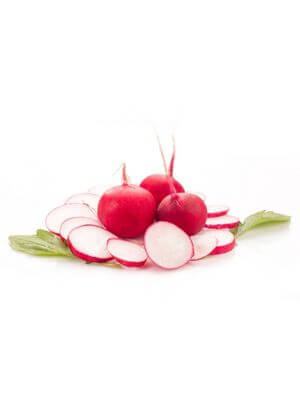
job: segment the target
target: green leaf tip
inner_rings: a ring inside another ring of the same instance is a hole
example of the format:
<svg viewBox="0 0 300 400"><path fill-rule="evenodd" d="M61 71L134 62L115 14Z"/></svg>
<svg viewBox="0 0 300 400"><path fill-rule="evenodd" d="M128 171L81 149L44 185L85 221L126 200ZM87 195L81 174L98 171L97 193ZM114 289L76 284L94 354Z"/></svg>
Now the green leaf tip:
<svg viewBox="0 0 300 400"><path fill-rule="evenodd" d="M69 249L58 237L51 233L47 231L39 229L35 235L17 235L9 236L9 244L14 250L37 256L58 256L73 257L73 256Z"/></svg>
<svg viewBox="0 0 300 400"><path fill-rule="evenodd" d="M233 232L235 235L235 237L239 237L243 234L259 226L264 225L268 225L282 223L286 223L290 222L291 218L290 216L273 212L274 211L270 211L262 210L251 215L246 218L243 223L240 224Z"/></svg>

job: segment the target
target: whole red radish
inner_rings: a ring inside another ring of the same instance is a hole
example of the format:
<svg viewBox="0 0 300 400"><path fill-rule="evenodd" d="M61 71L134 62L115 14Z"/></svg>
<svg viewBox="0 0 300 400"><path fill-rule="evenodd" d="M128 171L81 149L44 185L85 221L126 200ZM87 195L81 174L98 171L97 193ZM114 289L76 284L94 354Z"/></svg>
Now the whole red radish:
<svg viewBox="0 0 300 400"><path fill-rule="evenodd" d="M163 199L157 210L157 220L170 222L176 225L186 232L189 235L194 235L200 231L205 225L207 217L207 209L205 204L199 196L189 193L172 193Z"/></svg>
<svg viewBox="0 0 300 400"><path fill-rule="evenodd" d="M142 235L150 224L153 222L155 216L156 208L155 200L151 193L140 186L129 184L126 173L126 167L124 163L123 168L123 184L119 186L111 188L104 193L100 199L98 206L98 218L107 230L122 238L133 238Z"/></svg>
<svg viewBox="0 0 300 400"><path fill-rule="evenodd" d="M173 178L174 165L175 157L175 142L173 138L173 152L169 167L168 169L165 158L159 138L157 137L158 142L165 170L165 174L154 174L147 177L141 182L140 186L151 192L154 197L156 201L157 207L161 201L168 195L172 192L171 186L173 186L176 192L184 192L184 188L177 180Z"/></svg>

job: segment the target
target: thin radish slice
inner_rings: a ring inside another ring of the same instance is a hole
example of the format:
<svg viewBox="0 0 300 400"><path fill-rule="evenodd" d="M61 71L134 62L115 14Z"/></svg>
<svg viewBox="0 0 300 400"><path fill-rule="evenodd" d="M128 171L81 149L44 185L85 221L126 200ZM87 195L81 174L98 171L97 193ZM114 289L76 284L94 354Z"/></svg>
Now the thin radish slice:
<svg viewBox="0 0 300 400"><path fill-rule="evenodd" d="M65 203L67 204L72 203L80 203L89 205L92 208L97 212L98 203L100 198L100 196L96 194L92 193L78 193L80 194L76 194L68 198Z"/></svg>
<svg viewBox="0 0 300 400"><path fill-rule="evenodd" d="M129 242L137 244L143 247L144 247L144 236L138 236L140 237L129 239L127 239Z"/></svg>
<svg viewBox="0 0 300 400"><path fill-rule="evenodd" d="M60 236L65 240L67 240L70 232L75 228L80 226L87 225L93 225L100 226L100 225L96 218L82 217L73 217L65 220L62 224L60 230Z"/></svg>
<svg viewBox="0 0 300 400"><path fill-rule="evenodd" d="M146 231L144 238L145 249L150 259L158 266L165 269L173 269L178 268L186 264L193 256L194 251L192 242L189 236L184 231L173 224L163 221L152 224Z"/></svg>
<svg viewBox="0 0 300 400"><path fill-rule="evenodd" d="M53 233L59 235L61 226L64 221L69 218L74 217L88 217L94 219L98 217L93 212L90 207L84 204L73 203L71 204L65 204L54 209L48 213L45 223L48 230Z"/></svg>
<svg viewBox="0 0 300 400"><path fill-rule="evenodd" d="M107 249L110 254L122 265L130 267L140 267L144 265L147 259L147 255L143 247L135 243L130 242L122 239L113 238L108 240L107 245Z"/></svg>
<svg viewBox="0 0 300 400"><path fill-rule="evenodd" d="M212 255L223 254L228 252L232 250L235 246L235 237L229 230L213 229L202 231L211 236L217 239L217 246L210 254Z"/></svg>
<svg viewBox="0 0 300 400"><path fill-rule="evenodd" d="M212 252L217 246L217 240L216 235L212 235L210 231L203 231L198 234L191 237L194 247L194 255L191 260L192 261L196 261L201 259L207 256L212 253Z"/></svg>
<svg viewBox="0 0 300 400"><path fill-rule="evenodd" d="M213 218L223 216L227 214L229 210L229 208L228 206L220 205L207 205L207 208L208 218Z"/></svg>
<svg viewBox="0 0 300 400"><path fill-rule="evenodd" d="M238 226L240 223L239 219L233 216L227 215L224 216L212 218L207 218L205 226L208 228L219 229L232 229Z"/></svg>
<svg viewBox="0 0 300 400"><path fill-rule="evenodd" d="M68 244L70 249L75 256L88 262L104 262L113 258L107 249L107 241L112 238L115 238L115 235L102 228L98 226L92 225L84 225L75 228L71 231L68 237Z"/></svg>

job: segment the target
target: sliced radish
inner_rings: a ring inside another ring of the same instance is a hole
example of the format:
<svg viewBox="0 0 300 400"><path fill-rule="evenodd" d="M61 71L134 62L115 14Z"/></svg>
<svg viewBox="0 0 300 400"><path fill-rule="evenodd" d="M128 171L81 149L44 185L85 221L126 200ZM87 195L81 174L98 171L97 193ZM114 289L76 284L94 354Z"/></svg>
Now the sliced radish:
<svg viewBox="0 0 300 400"><path fill-rule="evenodd" d="M173 224L163 221L152 224L146 231L144 238L145 249L150 259L158 266L165 269L173 269L178 268L186 264L193 256L193 244L189 236L184 231Z"/></svg>
<svg viewBox="0 0 300 400"><path fill-rule="evenodd" d="M72 203L80 203L89 205L92 208L96 211L97 211L98 204L100 197L99 195L92 193L78 193L80 194L76 194L68 198L65 203L67 204Z"/></svg>
<svg viewBox="0 0 300 400"><path fill-rule="evenodd" d="M204 230L203 233L205 232L206 235L210 235L213 237L217 239L217 246L210 254L212 255L223 254L228 252L232 250L235 246L235 238L233 234L228 230L214 229L207 229L209 230Z"/></svg>
<svg viewBox="0 0 300 400"><path fill-rule="evenodd" d="M228 215L224 215L226 216L222 216L213 218L207 218L205 226L208 228L219 229L232 229L238 226L240 223L239 219L233 216Z"/></svg>
<svg viewBox="0 0 300 400"><path fill-rule="evenodd" d="M207 205L207 208L208 218L213 218L223 216L227 214L229 210L229 207L222 205Z"/></svg>
<svg viewBox="0 0 300 400"><path fill-rule="evenodd" d="M73 217L65 220L61 225L60 232L60 236L66 241L68 237L70 232L75 228L84 225L93 225L100 226L99 223L96 218L82 217Z"/></svg>
<svg viewBox="0 0 300 400"><path fill-rule="evenodd" d="M194 255L191 260L192 261L196 261L201 259L212 253L212 252L217 246L217 240L216 235L212 235L210 231L203 231L198 234L191 237L194 247Z"/></svg>
<svg viewBox="0 0 300 400"><path fill-rule="evenodd" d="M48 230L55 234L59 234L62 223L67 219L73 217L88 217L94 219L98 217L93 212L90 207L84 204L73 203L71 204L65 204L54 209L48 213L45 223Z"/></svg>
<svg viewBox="0 0 300 400"><path fill-rule="evenodd" d="M98 226L92 225L84 225L75 228L69 233L68 240L68 244L70 249L74 255L88 262L101 262L106 261L112 259L111 255L107 249L107 241L112 238L115 238L115 235L102 228Z"/></svg>
<svg viewBox="0 0 300 400"><path fill-rule="evenodd" d="M130 242L122 239L113 238L108 240L107 245L107 249L112 256L121 264L130 267L139 267L144 265L147 259L147 255L143 247L135 243Z"/></svg>

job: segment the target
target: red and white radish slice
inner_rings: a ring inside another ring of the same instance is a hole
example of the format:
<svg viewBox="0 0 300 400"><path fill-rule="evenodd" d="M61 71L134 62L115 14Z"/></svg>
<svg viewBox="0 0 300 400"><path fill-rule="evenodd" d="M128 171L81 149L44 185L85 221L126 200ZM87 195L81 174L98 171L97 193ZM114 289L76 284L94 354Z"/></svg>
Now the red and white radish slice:
<svg viewBox="0 0 300 400"><path fill-rule="evenodd" d="M75 256L88 262L104 262L113 258L107 249L107 241L116 236L102 228L98 226L92 225L84 225L75 228L69 233L68 240L68 244L70 249Z"/></svg>
<svg viewBox="0 0 300 400"><path fill-rule="evenodd" d="M217 229L232 229L238 226L240 223L239 219L233 216L227 215L222 216L213 218L207 218L205 226L208 228Z"/></svg>
<svg viewBox="0 0 300 400"><path fill-rule="evenodd" d="M202 231L211 236L217 239L217 245L214 250L210 253L212 255L223 254L228 252L232 250L235 246L235 237L229 230L213 229Z"/></svg>
<svg viewBox="0 0 300 400"><path fill-rule="evenodd" d="M194 247L194 255L191 260L192 261L196 261L201 259L207 256L212 253L212 252L217 246L217 240L216 235L212 235L210 231L203 231L198 234L191 237Z"/></svg>
<svg viewBox="0 0 300 400"><path fill-rule="evenodd" d="M54 209L48 213L45 223L48 230L53 233L59 235L61 226L64 221L69 218L74 217L88 217L93 219L97 218L95 213L91 209L90 207L84 204L73 203L71 204L65 204Z"/></svg>
<svg viewBox="0 0 300 400"><path fill-rule="evenodd" d="M100 226L100 225L96 218L82 217L73 217L65 220L62 224L60 230L60 236L65 240L67 240L70 232L75 228L80 226L87 225L93 225Z"/></svg>
<svg viewBox="0 0 300 400"><path fill-rule="evenodd" d="M80 194L76 194L68 198L65 203L67 204L72 203L80 203L89 205L96 213L97 211L98 204L100 197L100 196L96 194L92 193L78 193Z"/></svg>
<svg viewBox="0 0 300 400"><path fill-rule="evenodd" d="M145 249L150 259L158 266L165 269L173 269L178 268L186 264L192 258L194 253L193 244L189 236L184 231L173 224L163 221L152 224L146 231L144 238Z"/></svg>
<svg viewBox="0 0 300 400"><path fill-rule="evenodd" d="M107 249L112 256L122 265L130 267L140 267L144 265L147 259L147 255L145 249L141 246L135 243L120 239L116 238L108 239L107 245Z"/></svg>
<svg viewBox="0 0 300 400"><path fill-rule="evenodd" d="M223 216L227 214L229 210L229 207L222 205L207 205L207 208L208 218L213 218Z"/></svg>

